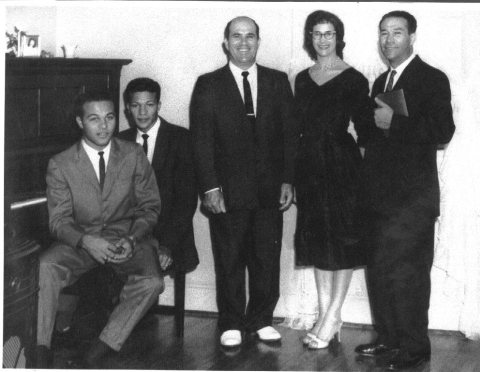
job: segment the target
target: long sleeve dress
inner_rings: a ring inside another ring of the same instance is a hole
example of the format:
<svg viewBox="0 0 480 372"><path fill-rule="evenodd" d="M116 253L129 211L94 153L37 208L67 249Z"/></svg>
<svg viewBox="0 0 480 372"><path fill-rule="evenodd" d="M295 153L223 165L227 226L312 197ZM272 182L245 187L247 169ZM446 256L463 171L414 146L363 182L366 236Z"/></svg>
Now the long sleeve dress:
<svg viewBox="0 0 480 372"><path fill-rule="evenodd" d="M367 79L355 69L350 67L320 86L314 82L307 69L298 74L295 81L295 97L301 120L301 134L297 159L295 184L298 210L295 238L296 262L297 266L312 266L324 270L342 270L364 265L365 249L362 237L364 216L363 214L362 159L359 147L364 147L369 134L375 127L373 113L374 103L369 96L369 88ZM350 120L353 124L358 137L357 142L348 131Z"/></svg>

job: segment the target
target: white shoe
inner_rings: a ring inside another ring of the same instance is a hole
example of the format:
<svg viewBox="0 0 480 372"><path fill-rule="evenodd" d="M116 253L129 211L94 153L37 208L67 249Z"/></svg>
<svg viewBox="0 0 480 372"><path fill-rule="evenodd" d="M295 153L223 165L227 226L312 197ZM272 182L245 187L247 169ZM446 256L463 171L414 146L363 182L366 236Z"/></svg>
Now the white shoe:
<svg viewBox="0 0 480 372"><path fill-rule="evenodd" d="M242 333L238 330L230 330L223 332L220 339L221 345L228 347L232 347L240 345L242 341L241 334Z"/></svg>
<svg viewBox="0 0 480 372"><path fill-rule="evenodd" d="M281 339L281 336L279 332L272 327L268 326L263 328L256 331L257 334L262 341L277 341Z"/></svg>

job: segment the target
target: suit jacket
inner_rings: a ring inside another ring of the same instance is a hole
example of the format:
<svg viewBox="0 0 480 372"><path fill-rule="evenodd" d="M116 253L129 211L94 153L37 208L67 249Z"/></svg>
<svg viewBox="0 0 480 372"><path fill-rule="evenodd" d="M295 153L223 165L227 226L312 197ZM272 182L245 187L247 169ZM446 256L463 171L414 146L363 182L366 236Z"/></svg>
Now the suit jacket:
<svg viewBox="0 0 480 372"><path fill-rule="evenodd" d="M279 208L280 184L285 183L293 184L298 127L294 110L293 94L286 74L282 72L258 65L258 87L256 121L254 131L247 117L243 99L228 64L222 68L199 77L192 95L190 124L193 140L196 166L202 193L221 186L227 209L236 210L261 208Z"/></svg>
<svg viewBox="0 0 480 372"><path fill-rule="evenodd" d="M403 88L409 113L408 117L394 114L387 137L380 128L373 132L374 137L366 147L365 158L366 185L371 206L378 212L392 213L399 208L412 208L412 211L426 211L431 216L439 216L439 185L436 160L438 144L447 144L451 139L455 130L452 113L450 85L447 76L439 70L427 64L416 56L405 69L394 87L395 90ZM388 70L378 77L372 88L372 98L384 90Z"/></svg>
<svg viewBox="0 0 480 372"><path fill-rule="evenodd" d="M47 196L49 215L49 224L51 232L58 241L73 247L77 246L83 234L89 234L102 237L114 243L125 235L134 235L140 240L150 238L159 213L161 202L153 171L141 147L135 144L113 138L111 142L111 151L107 166L104 187L102 192L92 164L80 141L66 150L54 156L49 162L46 179L47 183Z"/></svg>
<svg viewBox="0 0 480 372"><path fill-rule="evenodd" d="M165 246L171 251L173 260L173 268L185 271L191 271L198 265L199 259L194 239L193 218L197 207L198 199L194 169L190 134L188 130L182 127L174 125L161 118L161 123L156 140L152 163L162 201L162 207L155 231L155 236L159 242L160 246ZM136 142L137 129L133 127L118 134L118 138Z"/></svg>

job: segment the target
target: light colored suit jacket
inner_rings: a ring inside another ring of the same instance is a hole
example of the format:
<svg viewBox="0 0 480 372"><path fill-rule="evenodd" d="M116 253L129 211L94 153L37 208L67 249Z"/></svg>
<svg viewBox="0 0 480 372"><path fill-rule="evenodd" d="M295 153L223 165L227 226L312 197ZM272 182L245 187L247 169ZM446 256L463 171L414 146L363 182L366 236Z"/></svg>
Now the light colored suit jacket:
<svg viewBox="0 0 480 372"><path fill-rule="evenodd" d="M54 156L49 162L46 179L50 230L55 239L72 247L76 247L84 233L102 237L114 243L125 235L133 235L140 240L150 236L157 221L161 205L159 192L153 170L141 147L134 143L112 138L111 149L106 171L103 193L92 164L80 141L65 151Z"/></svg>

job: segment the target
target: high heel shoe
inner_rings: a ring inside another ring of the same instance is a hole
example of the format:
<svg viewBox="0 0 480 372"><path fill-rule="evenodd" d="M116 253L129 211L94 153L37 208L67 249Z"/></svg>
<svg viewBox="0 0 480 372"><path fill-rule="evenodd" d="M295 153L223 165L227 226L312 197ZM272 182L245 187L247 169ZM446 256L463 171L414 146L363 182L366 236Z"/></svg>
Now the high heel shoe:
<svg viewBox="0 0 480 372"><path fill-rule="evenodd" d="M315 337L316 339L316 335L312 333L307 333L306 338L305 336L302 340L302 342L304 345L308 345Z"/></svg>
<svg viewBox="0 0 480 372"><path fill-rule="evenodd" d="M329 334L326 338L321 338L317 336L319 335L312 335L311 340L308 344L308 348L311 349L322 349L327 347L334 337L338 338L338 342L341 342L341 328L343 324L343 322L341 321L337 321L332 327Z"/></svg>

